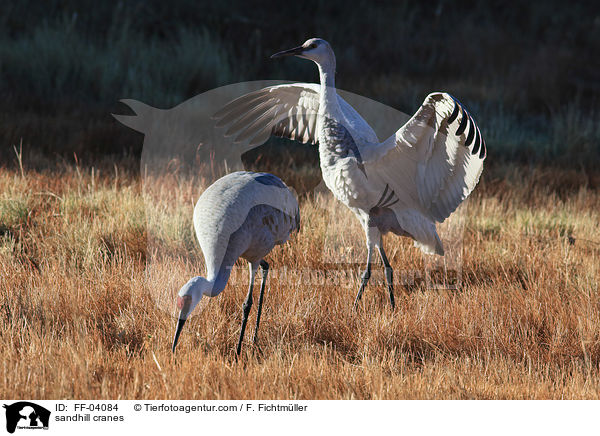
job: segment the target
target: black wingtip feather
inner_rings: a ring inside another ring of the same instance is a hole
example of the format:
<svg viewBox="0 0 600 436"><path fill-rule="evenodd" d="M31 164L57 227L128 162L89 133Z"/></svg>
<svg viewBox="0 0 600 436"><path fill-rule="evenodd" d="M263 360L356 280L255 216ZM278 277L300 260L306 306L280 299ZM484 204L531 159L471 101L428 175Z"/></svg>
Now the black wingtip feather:
<svg viewBox="0 0 600 436"><path fill-rule="evenodd" d="M463 115L459 126L456 132L456 136L459 136L463 134L466 127L469 119L470 119L468 114L466 110L465 109L461 107Z"/></svg>
<svg viewBox="0 0 600 436"><path fill-rule="evenodd" d="M477 130L476 133L475 138L474 145L471 151L471 154L474 155L479 151L481 142L481 137L480 132L478 128L475 129Z"/></svg>
<svg viewBox="0 0 600 436"><path fill-rule="evenodd" d="M448 119L448 124L452 123L458 118L459 110L462 111L463 116L456 132L456 136L459 136L463 134L468 124L469 126L469 130L464 144L467 148L473 141L473 148L470 154L475 155L479 152L479 158L484 159L487 154L486 144L475 121L468 113L457 99L451 95L450 96L454 103L454 108L452 113Z"/></svg>
<svg viewBox="0 0 600 436"><path fill-rule="evenodd" d="M473 119L469 119L469 132L466 139L465 143L465 147L468 147L471 143L475 134L475 131L477 127Z"/></svg>
<svg viewBox="0 0 600 436"><path fill-rule="evenodd" d="M450 124L453 122L454 122L458 115L459 111L459 106L457 102L453 99L454 103L454 108L452 113L448 120L448 124Z"/></svg>
<svg viewBox="0 0 600 436"><path fill-rule="evenodd" d="M482 143L482 145L479 156L480 159L484 159L486 156L487 152L485 142L483 138L484 137L481 137Z"/></svg>

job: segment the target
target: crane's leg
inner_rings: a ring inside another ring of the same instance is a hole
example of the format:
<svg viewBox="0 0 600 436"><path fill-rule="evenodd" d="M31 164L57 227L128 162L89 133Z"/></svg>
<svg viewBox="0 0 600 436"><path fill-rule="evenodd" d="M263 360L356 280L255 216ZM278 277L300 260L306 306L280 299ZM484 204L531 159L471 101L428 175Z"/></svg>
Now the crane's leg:
<svg viewBox="0 0 600 436"><path fill-rule="evenodd" d="M395 305L393 290L393 270L390 264L386 255L381 241L378 247L381 258L384 264L385 272L385 276L388 288L389 296L392 309L394 309Z"/></svg>
<svg viewBox="0 0 600 436"><path fill-rule="evenodd" d="M236 354L239 356L240 353L245 330L250 310L253 303L252 293L253 289L253 283L256 275L257 265L249 263L250 280L247 296L243 304L243 316Z"/></svg>
<svg viewBox="0 0 600 436"><path fill-rule="evenodd" d="M260 260L260 266L262 270L262 275L260 293L259 297L256 324L253 341L255 345L257 342L258 332L261 315L265 286L269 268L269 264L264 260Z"/></svg>
<svg viewBox="0 0 600 436"><path fill-rule="evenodd" d="M356 308L361 298L364 291L365 287L369 280L371 273L371 262L373 247L373 245L369 243L368 248L367 261L366 268L362 275L362 279L360 287L355 299L354 304L354 308Z"/></svg>

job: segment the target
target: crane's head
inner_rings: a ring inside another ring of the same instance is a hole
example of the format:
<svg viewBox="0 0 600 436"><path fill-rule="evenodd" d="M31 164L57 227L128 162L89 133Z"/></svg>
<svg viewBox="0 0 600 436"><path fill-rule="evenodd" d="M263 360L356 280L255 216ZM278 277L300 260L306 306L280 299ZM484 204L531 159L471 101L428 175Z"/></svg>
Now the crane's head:
<svg viewBox="0 0 600 436"><path fill-rule="evenodd" d="M298 47L276 53L271 56L271 58L276 58L286 56L295 56L311 60L320 65L325 65L331 63L335 63L335 57L332 48L328 42L319 38L311 38Z"/></svg>
<svg viewBox="0 0 600 436"><path fill-rule="evenodd" d="M172 347L172 351L174 352L182 329L189 315L200 301L204 293L210 293L212 286L209 281L202 277L194 277L187 282L180 290L178 293L177 302L177 307L179 310L179 315Z"/></svg>

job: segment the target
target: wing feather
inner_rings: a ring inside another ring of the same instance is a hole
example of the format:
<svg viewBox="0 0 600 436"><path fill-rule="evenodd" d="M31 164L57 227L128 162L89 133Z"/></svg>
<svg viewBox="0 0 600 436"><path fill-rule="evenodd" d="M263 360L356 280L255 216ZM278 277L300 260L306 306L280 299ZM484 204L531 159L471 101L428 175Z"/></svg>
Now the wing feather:
<svg viewBox="0 0 600 436"><path fill-rule="evenodd" d="M217 120L215 127L227 127L226 136L236 135L236 142L250 141L250 145L258 145L266 140L271 135L282 137L301 142L316 144L318 140L317 124L319 108L319 97L320 85L307 83L296 83L292 84L272 86L246 94L232 101L216 112L212 118ZM366 121L344 100L338 96L340 106L348 124L358 131L370 142L376 142L376 135ZM266 135L264 131L268 131L270 135Z"/></svg>
<svg viewBox="0 0 600 436"><path fill-rule="evenodd" d="M404 208L411 208L419 210L438 222L443 222L474 189L482 172L485 155L485 145L479 129L474 119L460 102L447 93L433 93L428 96L413 117L391 137L376 147L378 150L370 152L371 159L368 165L375 165L380 169L384 166L388 175L385 180L404 200ZM411 204L410 199L419 199Z"/></svg>

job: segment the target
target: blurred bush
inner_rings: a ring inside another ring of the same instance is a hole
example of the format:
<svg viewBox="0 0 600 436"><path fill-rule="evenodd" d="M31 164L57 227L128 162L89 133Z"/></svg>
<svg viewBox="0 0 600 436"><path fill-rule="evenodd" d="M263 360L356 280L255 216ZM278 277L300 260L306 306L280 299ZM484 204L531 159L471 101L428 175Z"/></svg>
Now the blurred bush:
<svg viewBox="0 0 600 436"><path fill-rule="evenodd" d="M381 2L331 0L232 2L137 0L114 2L25 0L5 2L0 12L0 97L4 103L0 113L1 151L23 139L24 149L62 155L84 155L138 153L142 142L139 136L116 124L109 112L124 110L117 102L120 98L134 98L165 109L207 90L231 82L264 79L315 81L318 73L310 63L299 60L273 61L267 57L278 50L295 46L311 36L320 36L330 41L338 57L338 87L384 102L407 113L413 113L429 91L444 90L458 96L476 116L489 145L491 159L536 164L552 164L567 158L570 165L594 168L600 156L598 127L600 103L600 12L595 2L537 1L510 5L505 2ZM13 160L8 151L2 151L0 162Z"/></svg>

